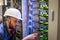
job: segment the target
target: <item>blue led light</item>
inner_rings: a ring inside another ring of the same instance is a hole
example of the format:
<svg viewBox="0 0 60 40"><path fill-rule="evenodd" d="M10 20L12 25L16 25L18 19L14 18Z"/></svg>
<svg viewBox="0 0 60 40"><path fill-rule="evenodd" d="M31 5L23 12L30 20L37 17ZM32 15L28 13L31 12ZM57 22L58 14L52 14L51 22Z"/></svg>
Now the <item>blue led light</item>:
<svg viewBox="0 0 60 40"><path fill-rule="evenodd" d="M36 2L36 0L29 0L32 2Z"/></svg>
<svg viewBox="0 0 60 40"><path fill-rule="evenodd" d="M32 6L30 7L34 9L35 8L37 8L33 3L29 6Z"/></svg>
<svg viewBox="0 0 60 40"><path fill-rule="evenodd" d="M28 16L29 20L32 20L32 17L29 16L29 18Z"/></svg>
<svg viewBox="0 0 60 40"><path fill-rule="evenodd" d="M30 10L30 14L33 15L33 10Z"/></svg>
<svg viewBox="0 0 60 40"><path fill-rule="evenodd" d="M32 22L29 22L28 25L31 26L32 26Z"/></svg>
<svg viewBox="0 0 60 40"><path fill-rule="evenodd" d="M33 8L33 5L31 3L31 8Z"/></svg>

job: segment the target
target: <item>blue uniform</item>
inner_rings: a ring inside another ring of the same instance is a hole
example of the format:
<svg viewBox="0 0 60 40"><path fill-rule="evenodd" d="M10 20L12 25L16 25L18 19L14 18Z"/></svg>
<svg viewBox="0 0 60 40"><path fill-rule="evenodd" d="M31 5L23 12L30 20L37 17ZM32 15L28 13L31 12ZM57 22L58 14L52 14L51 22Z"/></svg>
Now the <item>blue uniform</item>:
<svg viewBox="0 0 60 40"><path fill-rule="evenodd" d="M16 39L16 34L14 32L13 36L8 30L8 28L7 30L5 24L1 23L0 26L0 35L2 35L3 40L16 40L15 37Z"/></svg>

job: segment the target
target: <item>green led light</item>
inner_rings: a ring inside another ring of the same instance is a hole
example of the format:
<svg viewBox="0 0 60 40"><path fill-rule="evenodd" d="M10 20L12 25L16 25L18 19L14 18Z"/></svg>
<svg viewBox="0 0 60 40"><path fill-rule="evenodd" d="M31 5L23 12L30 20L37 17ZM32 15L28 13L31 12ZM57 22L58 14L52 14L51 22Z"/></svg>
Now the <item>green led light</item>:
<svg viewBox="0 0 60 40"><path fill-rule="evenodd" d="M43 29L45 28L40 28L41 31L45 30Z"/></svg>
<svg viewBox="0 0 60 40"><path fill-rule="evenodd" d="M40 5L40 7L43 11L44 8L43 5Z"/></svg>
<svg viewBox="0 0 60 40"><path fill-rule="evenodd" d="M48 9L48 5L46 5L47 10Z"/></svg>
<svg viewBox="0 0 60 40"><path fill-rule="evenodd" d="M43 38L45 36L41 35L40 34L40 38Z"/></svg>
<svg viewBox="0 0 60 40"><path fill-rule="evenodd" d="M49 38L44 38L47 39Z"/></svg>
<svg viewBox="0 0 60 40"><path fill-rule="evenodd" d="M44 2L44 0L41 0L41 2Z"/></svg>
<svg viewBox="0 0 60 40"><path fill-rule="evenodd" d="M46 25L48 25L48 22L43 23Z"/></svg>
<svg viewBox="0 0 60 40"><path fill-rule="evenodd" d="M45 14L41 14L39 15L43 17L44 15Z"/></svg>
<svg viewBox="0 0 60 40"><path fill-rule="evenodd" d="M48 40L48 38L44 38L44 40Z"/></svg>
<svg viewBox="0 0 60 40"><path fill-rule="evenodd" d="M43 24L45 22L41 21L40 20L40 24Z"/></svg>
<svg viewBox="0 0 60 40"><path fill-rule="evenodd" d="M44 17L48 18L49 15L48 14L44 14Z"/></svg>
<svg viewBox="0 0 60 40"><path fill-rule="evenodd" d="M47 14L46 14L45 13L46 17L50 16Z"/></svg>
<svg viewBox="0 0 60 40"><path fill-rule="evenodd" d="M48 30L45 30L46 33L48 33Z"/></svg>
<svg viewBox="0 0 60 40"><path fill-rule="evenodd" d="M44 10L48 10L48 7L47 4L44 8Z"/></svg>

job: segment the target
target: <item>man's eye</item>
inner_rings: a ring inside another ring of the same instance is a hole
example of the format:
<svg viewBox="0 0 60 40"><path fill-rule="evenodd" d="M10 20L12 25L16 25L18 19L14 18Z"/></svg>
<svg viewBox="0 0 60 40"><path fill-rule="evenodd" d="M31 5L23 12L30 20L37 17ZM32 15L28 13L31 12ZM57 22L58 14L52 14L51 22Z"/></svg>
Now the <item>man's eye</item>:
<svg viewBox="0 0 60 40"><path fill-rule="evenodd" d="M18 20L14 21L17 22L17 21Z"/></svg>
<svg viewBox="0 0 60 40"><path fill-rule="evenodd" d="M21 23L23 21L20 20L17 22Z"/></svg>

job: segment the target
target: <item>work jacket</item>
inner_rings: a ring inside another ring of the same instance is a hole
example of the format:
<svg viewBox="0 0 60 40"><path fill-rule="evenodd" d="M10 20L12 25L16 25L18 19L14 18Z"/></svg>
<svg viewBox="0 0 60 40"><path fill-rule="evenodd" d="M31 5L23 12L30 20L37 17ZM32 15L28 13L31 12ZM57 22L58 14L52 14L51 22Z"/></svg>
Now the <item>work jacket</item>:
<svg viewBox="0 0 60 40"><path fill-rule="evenodd" d="M12 35L6 27L6 25L4 24L7 24L3 22L3 23L0 24L0 40L16 40L16 32ZM15 31L16 31L16 30L15 29Z"/></svg>

